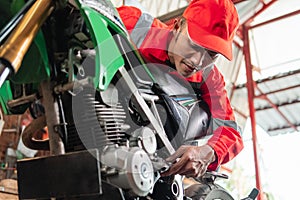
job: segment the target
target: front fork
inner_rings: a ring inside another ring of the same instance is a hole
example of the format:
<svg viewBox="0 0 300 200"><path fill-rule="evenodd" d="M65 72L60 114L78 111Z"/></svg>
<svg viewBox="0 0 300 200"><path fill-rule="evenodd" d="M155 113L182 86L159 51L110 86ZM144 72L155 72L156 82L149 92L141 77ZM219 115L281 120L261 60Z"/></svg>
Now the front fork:
<svg viewBox="0 0 300 200"><path fill-rule="evenodd" d="M23 17L9 35L9 37L5 40L4 44L0 48L0 88L4 81L10 73L17 73L20 67L24 57L32 43L34 38L44 22L50 15L54 10L55 5L55 1L49 0L39 0L34 3L24 15Z"/></svg>

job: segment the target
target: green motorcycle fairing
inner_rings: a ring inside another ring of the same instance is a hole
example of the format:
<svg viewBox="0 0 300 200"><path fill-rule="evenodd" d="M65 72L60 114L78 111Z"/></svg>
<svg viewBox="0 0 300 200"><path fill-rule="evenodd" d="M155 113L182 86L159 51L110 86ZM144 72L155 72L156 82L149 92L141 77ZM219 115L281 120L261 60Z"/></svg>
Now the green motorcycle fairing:
<svg viewBox="0 0 300 200"><path fill-rule="evenodd" d="M106 90L113 77L120 67L124 66L124 60L123 56L116 43L114 34L119 34L120 36L129 40L129 35L116 9L113 5L109 0L76 0L77 5L80 9L83 16L88 27L93 41L94 47L96 51L96 74L94 78L94 87L101 90ZM137 52L135 48L131 45L133 52L135 52L137 57L140 61L141 65L149 76L152 81L155 82L155 80L151 73L145 65L141 57Z"/></svg>
<svg viewBox="0 0 300 200"><path fill-rule="evenodd" d="M2 86L1 88L0 86L0 103L2 110L5 115L11 114L11 111L10 113L8 106L7 108L6 102L8 102L8 101L13 99L12 92L9 81L5 81Z"/></svg>
<svg viewBox="0 0 300 200"><path fill-rule="evenodd" d="M114 76L117 71L120 67L124 66L124 61L122 55L119 50L108 28L109 24L109 20L107 20L95 10L87 6L82 5L81 11L86 20L84 21L86 22L93 40L94 48L96 52L95 63L95 68L94 87L101 90L105 90ZM119 29L115 31L120 31Z"/></svg>

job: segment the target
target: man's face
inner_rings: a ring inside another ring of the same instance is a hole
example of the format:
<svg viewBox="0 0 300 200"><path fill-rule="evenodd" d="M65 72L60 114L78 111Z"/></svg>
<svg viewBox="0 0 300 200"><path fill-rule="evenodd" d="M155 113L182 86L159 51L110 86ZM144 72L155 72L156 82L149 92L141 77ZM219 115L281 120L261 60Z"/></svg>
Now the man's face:
<svg viewBox="0 0 300 200"><path fill-rule="evenodd" d="M217 54L214 52L207 50L200 46L196 44L190 39L188 35L186 26L181 26L177 31L177 32L174 37L173 45L169 48L169 52L171 52L172 58L172 60L176 67L176 69L182 76L187 77L191 76L198 71L210 66L212 66Z"/></svg>

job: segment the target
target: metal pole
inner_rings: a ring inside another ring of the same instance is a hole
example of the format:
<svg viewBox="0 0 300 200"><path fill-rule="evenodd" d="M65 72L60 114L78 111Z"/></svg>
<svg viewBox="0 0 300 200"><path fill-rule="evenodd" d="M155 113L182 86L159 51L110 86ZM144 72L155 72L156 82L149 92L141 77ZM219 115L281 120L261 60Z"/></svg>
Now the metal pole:
<svg viewBox="0 0 300 200"><path fill-rule="evenodd" d="M41 84L42 93L43 97L43 104L45 108L45 112L46 120L47 125L49 134L49 139L50 151L51 155L57 155L64 154L65 152L64 144L61 137L60 136L60 132L59 128L58 128L60 124L59 111L57 101L53 96L53 89L50 84L50 81L44 80Z"/></svg>
<svg viewBox="0 0 300 200"><path fill-rule="evenodd" d="M245 59L246 71L247 79L247 83L248 99L250 116L252 132L253 151L254 155L255 170L256 182L256 187L260 192L258 196L258 200L262 200L262 190L260 176L260 172L258 158L258 149L257 144L256 125L255 112L254 103L254 87L252 73L252 68L250 52L249 39L249 30L247 26L243 24L243 36L244 48L243 48Z"/></svg>

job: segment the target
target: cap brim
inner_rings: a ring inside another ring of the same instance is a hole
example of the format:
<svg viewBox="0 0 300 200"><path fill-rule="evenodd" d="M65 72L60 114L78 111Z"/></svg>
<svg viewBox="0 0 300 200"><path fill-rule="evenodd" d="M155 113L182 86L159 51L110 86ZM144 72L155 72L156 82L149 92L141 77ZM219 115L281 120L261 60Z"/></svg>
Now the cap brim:
<svg viewBox="0 0 300 200"><path fill-rule="evenodd" d="M207 32L204 30L198 27L198 25L191 21L187 21L188 33L193 42L210 50L212 50L218 52L224 56L229 60L232 60L232 43L231 41L227 41L222 38Z"/></svg>

